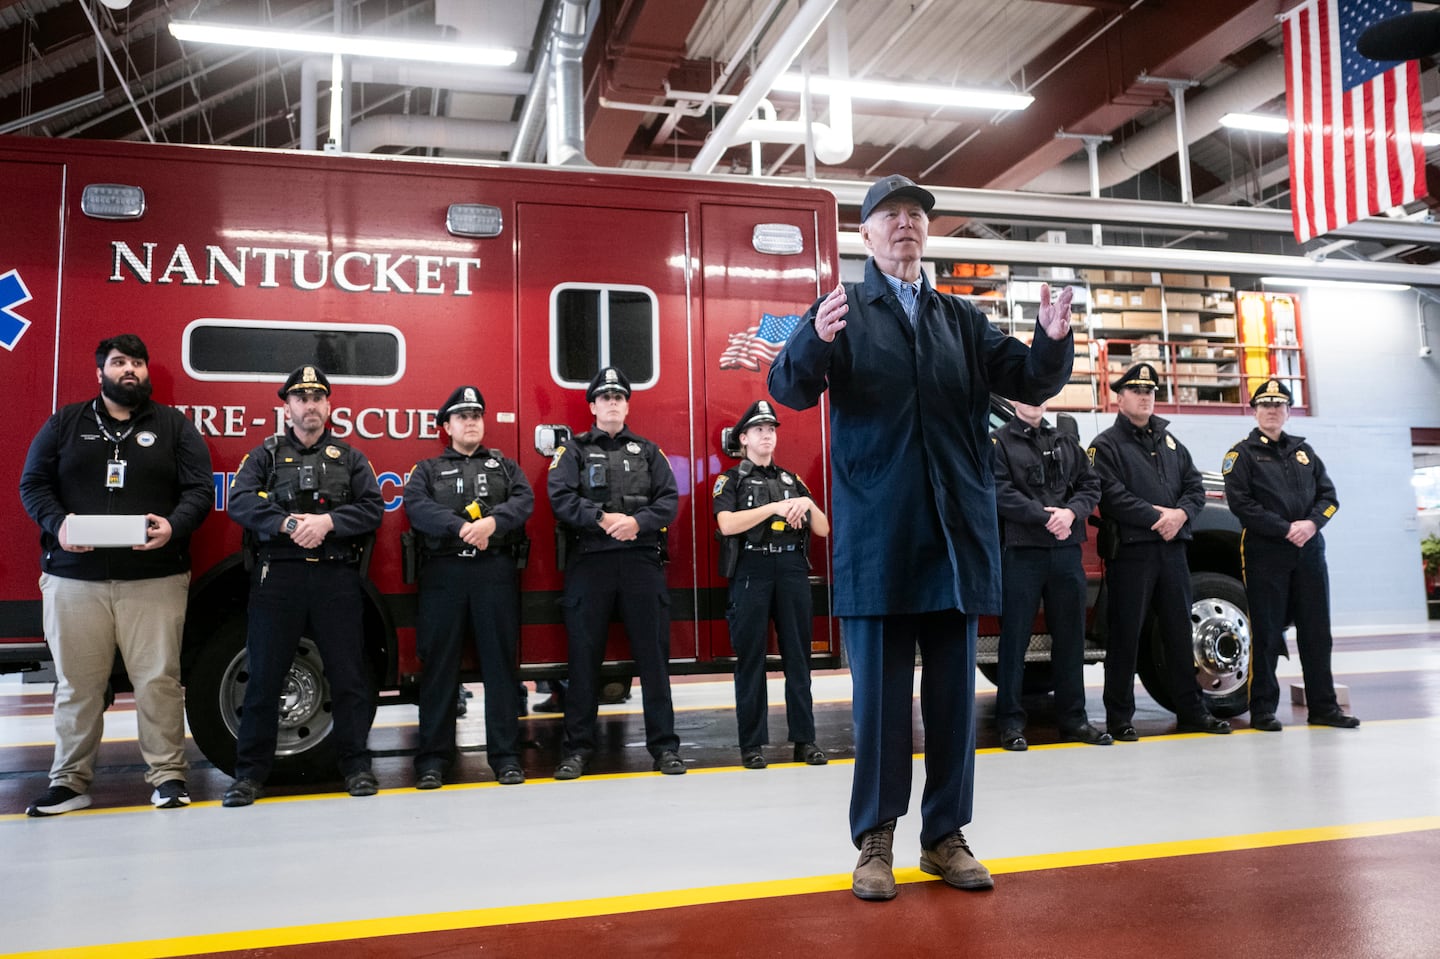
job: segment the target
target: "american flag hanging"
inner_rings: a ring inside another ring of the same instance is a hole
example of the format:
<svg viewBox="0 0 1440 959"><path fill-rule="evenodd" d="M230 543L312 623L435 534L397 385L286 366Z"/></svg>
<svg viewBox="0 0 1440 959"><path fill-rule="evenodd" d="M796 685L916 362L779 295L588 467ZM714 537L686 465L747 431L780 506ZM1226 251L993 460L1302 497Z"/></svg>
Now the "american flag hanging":
<svg viewBox="0 0 1440 959"><path fill-rule="evenodd" d="M758 373L761 361L771 366L802 317L798 314L780 315L764 313L760 323L743 332L730 334L726 348L719 358L719 369L744 369Z"/></svg>
<svg viewBox="0 0 1440 959"><path fill-rule="evenodd" d="M1285 45L1293 221L1296 241L1303 242L1362 218L1427 195L1418 63L1376 62L1357 53L1357 37L1373 23L1411 11L1411 3L1398 0L1311 0L1287 14Z"/></svg>

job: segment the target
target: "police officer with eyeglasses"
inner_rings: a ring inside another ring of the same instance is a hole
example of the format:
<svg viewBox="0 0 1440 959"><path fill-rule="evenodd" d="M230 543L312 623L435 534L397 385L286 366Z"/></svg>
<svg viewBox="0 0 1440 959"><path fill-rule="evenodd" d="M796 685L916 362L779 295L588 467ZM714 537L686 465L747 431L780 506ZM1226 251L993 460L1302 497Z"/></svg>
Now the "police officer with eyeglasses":
<svg viewBox="0 0 1440 959"><path fill-rule="evenodd" d="M583 776L595 752L600 677L611 616L617 609L623 621L642 686L646 738L654 769L667 775L685 774L687 768L679 755L668 671L670 617L668 592L663 567L667 529L678 513L679 493L671 467L659 446L627 428L631 388L627 377L615 367L604 367L588 384L586 393L595 426L556 449L548 473L547 487L552 510L568 541L562 606L569 640L568 693L565 698L563 755L554 777L565 781Z"/></svg>
<svg viewBox="0 0 1440 959"><path fill-rule="evenodd" d="M373 469L364 454L329 432L330 383L318 366L305 365L292 372L278 392L291 424L283 433L270 437L243 459L230 488L228 513L255 541L246 644L249 674L238 735L235 780L222 796L224 807L248 806L260 797L272 767L278 736L280 697L302 633L317 645L332 692L334 740L347 791L354 797L377 793L367 741L375 708L364 643L362 562L365 549L383 518L384 506Z"/></svg>
<svg viewBox="0 0 1440 959"><path fill-rule="evenodd" d="M485 401L478 387L466 385L453 390L436 415L451 443L441 455L418 463L412 470L404 490L404 508L420 547L417 645L424 666L419 689L419 746L414 763L417 789L439 789L455 755L457 700L455 692L465 636L474 642L484 680L487 760L501 785L524 782L518 747L519 683L517 673L519 637L519 567L528 549L524 526L533 511L534 495L516 461L485 445Z"/></svg>
<svg viewBox="0 0 1440 959"><path fill-rule="evenodd" d="M808 546L811 535L828 536L830 523L799 476L778 466L773 458L779 421L771 404L763 399L750 405L732 431L745 459L716 479L713 491L713 507L722 541L720 572L730 579L727 619L736 659L734 684L742 766L761 770L768 764L762 748L768 741L768 701L765 670L770 621L774 621L784 675L787 721L794 761L821 766L828 762L825 752L816 745L809 662L813 617L809 578Z"/></svg>
<svg viewBox="0 0 1440 959"><path fill-rule="evenodd" d="M1284 432L1294 395L1280 380L1271 378L1256 388L1250 400L1258 425L1226 454L1222 467L1229 506L1242 524L1242 562L1253 636L1250 699L1251 728L1279 732L1283 725L1276 715L1281 692L1276 673L1279 656L1288 656L1284 635L1287 623L1295 623L1310 725L1358 728L1361 720L1342 711L1336 695L1331 667L1332 637L1330 623L1328 571L1321 529L1339 510L1335 487L1322 461L1304 438Z"/></svg>
<svg viewBox="0 0 1440 959"><path fill-rule="evenodd" d="M1195 676L1190 614L1192 602L1187 546L1192 537L1190 522L1204 508L1205 494L1202 478L1186 448L1168 431L1169 421L1153 414L1158 375L1151 363L1137 363L1112 384L1119 408L1115 423L1093 439L1088 454L1102 484L1100 511L1106 526L1100 549L1106 560L1108 627L1104 695L1108 731L1115 740L1136 741L1139 737L1134 725L1134 684L1140 639L1153 612L1164 648L1166 682L1174 702L1179 732L1229 733L1231 724L1210 714Z"/></svg>

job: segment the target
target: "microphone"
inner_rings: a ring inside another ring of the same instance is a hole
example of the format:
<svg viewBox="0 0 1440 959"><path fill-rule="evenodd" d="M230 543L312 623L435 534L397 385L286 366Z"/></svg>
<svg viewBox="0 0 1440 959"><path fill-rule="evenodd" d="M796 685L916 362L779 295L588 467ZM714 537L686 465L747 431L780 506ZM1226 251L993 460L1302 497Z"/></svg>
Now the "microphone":
<svg viewBox="0 0 1440 959"><path fill-rule="evenodd" d="M1362 32L1357 41L1357 49L1361 55L1376 61L1406 61L1430 56L1440 51L1440 11L1405 14L1377 22Z"/></svg>

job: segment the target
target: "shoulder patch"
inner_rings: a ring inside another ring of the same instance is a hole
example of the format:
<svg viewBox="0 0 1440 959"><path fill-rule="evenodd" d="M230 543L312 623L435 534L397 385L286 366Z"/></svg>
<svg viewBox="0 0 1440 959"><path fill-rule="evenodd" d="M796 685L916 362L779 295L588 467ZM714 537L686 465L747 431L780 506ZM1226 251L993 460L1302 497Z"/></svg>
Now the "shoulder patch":
<svg viewBox="0 0 1440 959"><path fill-rule="evenodd" d="M1222 474L1229 474L1238 458L1238 451L1232 450L1225 454L1222 466Z"/></svg>
<svg viewBox="0 0 1440 959"><path fill-rule="evenodd" d="M1088 459L1092 467L1094 466L1096 451L1096 447L1092 445L1087 448L1086 453Z"/></svg>
<svg viewBox="0 0 1440 959"><path fill-rule="evenodd" d="M728 479L728 474L721 474L715 481L712 491L712 497L717 497L723 491Z"/></svg>
<svg viewBox="0 0 1440 959"><path fill-rule="evenodd" d="M559 464L566 450L565 446L558 446L553 453L549 469L552 470Z"/></svg>
<svg viewBox="0 0 1440 959"><path fill-rule="evenodd" d="M240 461L231 477L230 487L233 488L234 483L240 472L244 467L249 458L250 453L246 452Z"/></svg>

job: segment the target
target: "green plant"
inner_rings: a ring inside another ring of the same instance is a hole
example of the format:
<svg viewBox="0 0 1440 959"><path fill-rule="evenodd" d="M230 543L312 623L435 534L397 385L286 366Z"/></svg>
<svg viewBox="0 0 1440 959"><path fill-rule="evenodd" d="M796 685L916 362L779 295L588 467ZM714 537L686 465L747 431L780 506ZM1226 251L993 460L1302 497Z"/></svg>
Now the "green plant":
<svg viewBox="0 0 1440 959"><path fill-rule="evenodd" d="M1432 575L1440 574L1440 536L1432 534L1421 540L1422 557L1426 573Z"/></svg>

